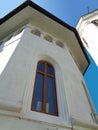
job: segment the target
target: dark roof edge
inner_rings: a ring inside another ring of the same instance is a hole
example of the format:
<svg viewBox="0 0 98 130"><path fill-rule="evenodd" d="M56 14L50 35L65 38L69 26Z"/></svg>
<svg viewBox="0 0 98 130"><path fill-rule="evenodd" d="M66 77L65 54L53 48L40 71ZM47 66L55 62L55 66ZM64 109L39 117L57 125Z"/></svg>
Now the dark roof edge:
<svg viewBox="0 0 98 130"><path fill-rule="evenodd" d="M1 24L16 14L26 7L29 6L30 6L42 13L55 21L69 29L73 31L74 31L74 28L61 20L47 11L41 7L30 0L27 0L19 6L13 10L8 14L7 15L0 19L0 24Z"/></svg>
<svg viewBox="0 0 98 130"><path fill-rule="evenodd" d="M27 6L28 6L30 1L27 1L23 3L19 6L13 10L8 14L4 16L4 17L0 19L0 24L4 23L6 21L13 16L19 12Z"/></svg>
<svg viewBox="0 0 98 130"><path fill-rule="evenodd" d="M30 0L26 0L25 2L13 10L8 14L2 18L0 20L0 26L2 24L10 18L19 12L23 9L28 6L30 6L37 10L43 14L47 16L55 21L65 27L72 31L73 31L76 36L80 46L82 50L83 51L86 58L88 62L88 66L90 63L89 59L86 53L82 44L82 42L76 29L73 27L64 22L58 18L47 11L36 4Z"/></svg>

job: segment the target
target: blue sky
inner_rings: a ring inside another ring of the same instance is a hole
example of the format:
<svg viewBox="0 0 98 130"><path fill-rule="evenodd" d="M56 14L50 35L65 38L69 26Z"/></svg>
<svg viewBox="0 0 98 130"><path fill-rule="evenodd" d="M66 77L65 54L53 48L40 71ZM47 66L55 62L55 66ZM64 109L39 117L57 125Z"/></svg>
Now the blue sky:
<svg viewBox="0 0 98 130"><path fill-rule="evenodd" d="M98 0L31 0L40 6L45 9L49 12L61 19L63 21L74 27L77 25L79 18L83 15L87 14L88 12L88 7L90 12L97 9L98 7ZM91 57L89 56L91 63L84 76L85 80L89 90L91 96L97 112L98 114L98 68L95 64ZM1 18L7 14L15 8L25 1L26 0L4 0L0 1L0 18Z"/></svg>

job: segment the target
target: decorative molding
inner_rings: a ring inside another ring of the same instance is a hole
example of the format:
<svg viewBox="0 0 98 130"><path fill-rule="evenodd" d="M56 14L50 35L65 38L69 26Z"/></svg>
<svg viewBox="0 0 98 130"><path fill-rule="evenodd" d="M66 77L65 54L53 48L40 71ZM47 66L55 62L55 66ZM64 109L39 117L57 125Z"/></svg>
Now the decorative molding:
<svg viewBox="0 0 98 130"><path fill-rule="evenodd" d="M84 128L88 128L97 130L98 129L98 125L94 123L88 122L84 122L80 120L79 119L72 116L71 120L73 128L76 126L79 127Z"/></svg>
<svg viewBox="0 0 98 130"><path fill-rule="evenodd" d="M9 100L4 98L0 98L0 109L11 111L16 112L21 112L22 106L23 102L22 104L22 101Z"/></svg>

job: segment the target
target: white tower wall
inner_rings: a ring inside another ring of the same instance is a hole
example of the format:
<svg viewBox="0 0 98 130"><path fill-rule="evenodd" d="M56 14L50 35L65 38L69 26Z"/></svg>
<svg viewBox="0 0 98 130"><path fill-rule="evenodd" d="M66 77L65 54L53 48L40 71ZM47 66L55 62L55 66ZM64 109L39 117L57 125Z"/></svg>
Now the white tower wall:
<svg viewBox="0 0 98 130"><path fill-rule="evenodd" d="M98 66L98 14L97 16L98 12L98 11L93 11L95 12L91 12L91 13L84 16L80 18L79 23L78 21L77 27L76 27L78 31L84 46L87 50L93 59L96 65Z"/></svg>
<svg viewBox="0 0 98 130"><path fill-rule="evenodd" d="M33 26L27 24L22 32L13 37L9 41L8 45L6 41L3 45L0 46L1 53L0 51L0 60L2 68L0 68L0 125L0 130L11 130L15 129L22 130L33 130L31 129L38 130L66 130L71 129L82 130L92 130L98 127L96 126L95 120L92 116L92 107L89 101L88 94L86 88L81 82L84 82L83 77L80 71L74 61L66 45L66 41L63 41L64 46L63 48L57 45L56 44L57 38L48 33L43 31L39 28L37 28L41 33L40 37L32 33L31 33ZM49 62L54 66L56 75L56 87L57 91L58 111L59 115L57 117L37 112L31 111L31 104L35 78L37 62L40 60L45 60ZM45 40L44 37L47 34L52 37L52 42ZM13 41L14 37L16 39Z"/></svg>

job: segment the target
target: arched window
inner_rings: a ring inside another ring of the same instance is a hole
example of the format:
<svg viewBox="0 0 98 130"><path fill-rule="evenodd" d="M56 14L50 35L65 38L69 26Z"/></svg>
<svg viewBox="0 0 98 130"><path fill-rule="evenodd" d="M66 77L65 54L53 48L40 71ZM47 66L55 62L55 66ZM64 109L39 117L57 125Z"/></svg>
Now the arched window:
<svg viewBox="0 0 98 130"><path fill-rule="evenodd" d="M55 76L55 72L53 66L49 63L45 61L39 61L37 66L36 77L33 96L32 102L31 109L32 110L45 113L53 115L58 115L57 101L56 90Z"/></svg>

